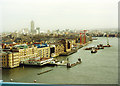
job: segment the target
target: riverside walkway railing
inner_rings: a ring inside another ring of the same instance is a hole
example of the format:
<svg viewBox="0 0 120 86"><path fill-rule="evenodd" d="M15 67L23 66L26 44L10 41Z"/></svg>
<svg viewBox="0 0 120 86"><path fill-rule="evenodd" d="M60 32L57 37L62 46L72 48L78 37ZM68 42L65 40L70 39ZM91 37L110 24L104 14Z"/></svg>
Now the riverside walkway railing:
<svg viewBox="0 0 120 86"><path fill-rule="evenodd" d="M14 82L3 82L3 80L0 80L0 86L61 86L60 84L50 84L38 83L26 83ZM66 85L62 85L62 86L66 86ZM72 86L70 85L68 85L68 86Z"/></svg>

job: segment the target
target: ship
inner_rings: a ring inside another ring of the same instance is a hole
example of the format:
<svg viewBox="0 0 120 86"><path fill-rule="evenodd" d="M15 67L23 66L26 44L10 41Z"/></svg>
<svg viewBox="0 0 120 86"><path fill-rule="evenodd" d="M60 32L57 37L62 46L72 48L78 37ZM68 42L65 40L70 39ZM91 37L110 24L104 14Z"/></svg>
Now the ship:
<svg viewBox="0 0 120 86"><path fill-rule="evenodd" d="M92 48L91 53L96 53L98 51L94 48Z"/></svg>

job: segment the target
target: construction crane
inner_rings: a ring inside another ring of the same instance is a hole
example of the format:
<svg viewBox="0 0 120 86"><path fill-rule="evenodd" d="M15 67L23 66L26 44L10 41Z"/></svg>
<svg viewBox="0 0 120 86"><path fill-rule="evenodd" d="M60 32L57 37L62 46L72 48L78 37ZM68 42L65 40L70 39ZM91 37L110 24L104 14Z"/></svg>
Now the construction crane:
<svg viewBox="0 0 120 86"><path fill-rule="evenodd" d="M86 36L85 35L87 30L83 30L84 33L81 33L80 31L80 44L82 44L82 34L84 34L84 45L86 42Z"/></svg>

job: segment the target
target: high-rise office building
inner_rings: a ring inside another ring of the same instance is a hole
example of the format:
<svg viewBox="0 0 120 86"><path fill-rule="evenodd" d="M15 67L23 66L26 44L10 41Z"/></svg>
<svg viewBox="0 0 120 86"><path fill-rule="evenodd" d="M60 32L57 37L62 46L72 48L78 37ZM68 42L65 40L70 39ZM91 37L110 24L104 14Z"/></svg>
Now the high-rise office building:
<svg viewBox="0 0 120 86"><path fill-rule="evenodd" d="M31 33L34 33L34 21L31 21Z"/></svg>
<svg viewBox="0 0 120 86"><path fill-rule="evenodd" d="M40 27L37 27L36 30L37 30L37 34L40 34Z"/></svg>

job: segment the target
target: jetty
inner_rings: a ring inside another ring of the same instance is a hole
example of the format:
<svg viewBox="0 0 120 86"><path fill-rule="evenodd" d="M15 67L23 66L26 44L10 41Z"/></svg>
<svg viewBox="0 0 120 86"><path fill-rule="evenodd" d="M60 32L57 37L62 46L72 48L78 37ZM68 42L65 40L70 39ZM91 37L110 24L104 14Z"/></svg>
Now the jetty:
<svg viewBox="0 0 120 86"><path fill-rule="evenodd" d="M67 66L67 61L56 61L55 60L51 61L48 65L59 66Z"/></svg>
<svg viewBox="0 0 120 86"><path fill-rule="evenodd" d="M70 68L75 66L81 63L82 61L79 57L78 60L76 63L70 64L68 61L67 66L67 68Z"/></svg>
<svg viewBox="0 0 120 86"><path fill-rule="evenodd" d="M52 58L44 58L40 59L40 57L34 58L35 57L31 58L28 60L24 61L19 64L24 65L32 65L41 66L45 65L49 63L54 59Z"/></svg>

